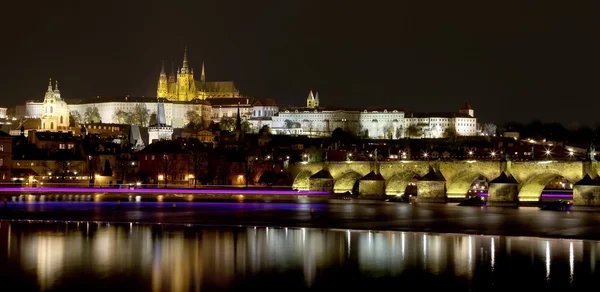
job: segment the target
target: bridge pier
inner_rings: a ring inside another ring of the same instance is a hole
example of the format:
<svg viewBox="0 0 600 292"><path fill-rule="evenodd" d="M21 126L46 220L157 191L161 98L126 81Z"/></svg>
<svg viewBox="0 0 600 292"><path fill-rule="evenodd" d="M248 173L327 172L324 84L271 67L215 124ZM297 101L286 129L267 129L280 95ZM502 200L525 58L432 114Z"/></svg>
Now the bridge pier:
<svg viewBox="0 0 600 292"><path fill-rule="evenodd" d="M385 197L385 180L382 175L371 171L370 173L363 177L359 181L359 196L363 198L370 198L377 197L381 198Z"/></svg>
<svg viewBox="0 0 600 292"><path fill-rule="evenodd" d="M309 177L309 191L318 191L333 192L334 187L333 178L329 171L324 169Z"/></svg>
<svg viewBox="0 0 600 292"><path fill-rule="evenodd" d="M597 179L593 180L590 176L586 174L584 178L578 182L574 184L573 191L573 204L575 208L580 209L600 209L600 183Z"/></svg>
<svg viewBox="0 0 600 292"><path fill-rule="evenodd" d="M519 201L518 198L518 183L512 175L503 172L499 177L491 181L490 181L488 189L488 206L495 206L514 207L518 206Z"/></svg>
<svg viewBox="0 0 600 292"><path fill-rule="evenodd" d="M418 180L417 185L417 202L422 203L447 203L446 186L446 180L441 173L437 172L430 168L430 172Z"/></svg>

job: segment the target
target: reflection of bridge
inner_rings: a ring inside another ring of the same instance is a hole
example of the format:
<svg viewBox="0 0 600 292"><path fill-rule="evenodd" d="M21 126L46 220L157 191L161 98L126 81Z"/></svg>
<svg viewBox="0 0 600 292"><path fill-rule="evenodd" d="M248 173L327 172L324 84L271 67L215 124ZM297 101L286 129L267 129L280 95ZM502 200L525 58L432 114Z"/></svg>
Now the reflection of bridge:
<svg viewBox="0 0 600 292"><path fill-rule="evenodd" d="M489 183L489 200L491 204L507 203L511 204L526 201L538 201L544 189L549 182L559 177L564 178L574 185L574 200L577 205L600 205L600 183L591 179L598 176L599 167L597 161L530 161L520 162L466 160L462 161L411 161L381 162L376 166L371 162L336 162L314 163L298 163L290 166L289 170L294 179L293 187L300 190L327 190L336 193L350 192L366 196L401 195L412 180L417 180L418 201L445 202L449 198L465 198L473 182L483 176ZM578 194L578 185L585 186L585 193Z"/></svg>

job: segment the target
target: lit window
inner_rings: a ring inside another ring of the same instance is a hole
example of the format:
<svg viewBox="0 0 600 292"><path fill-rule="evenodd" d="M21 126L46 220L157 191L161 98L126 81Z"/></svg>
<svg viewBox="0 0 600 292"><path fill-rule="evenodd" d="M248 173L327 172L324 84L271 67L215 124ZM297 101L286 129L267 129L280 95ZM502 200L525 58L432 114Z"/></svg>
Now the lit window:
<svg viewBox="0 0 600 292"><path fill-rule="evenodd" d="M4 150L4 145L2 144L0 144L0 152L3 152Z"/></svg>

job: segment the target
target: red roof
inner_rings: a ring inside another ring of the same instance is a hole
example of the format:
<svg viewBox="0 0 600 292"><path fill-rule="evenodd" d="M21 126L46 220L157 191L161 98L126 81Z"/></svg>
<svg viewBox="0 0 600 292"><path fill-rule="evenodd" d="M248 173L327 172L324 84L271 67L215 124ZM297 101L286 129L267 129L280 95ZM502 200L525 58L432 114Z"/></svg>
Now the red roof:
<svg viewBox="0 0 600 292"><path fill-rule="evenodd" d="M465 102L462 107L461 110L472 110L472 108L469 103Z"/></svg>

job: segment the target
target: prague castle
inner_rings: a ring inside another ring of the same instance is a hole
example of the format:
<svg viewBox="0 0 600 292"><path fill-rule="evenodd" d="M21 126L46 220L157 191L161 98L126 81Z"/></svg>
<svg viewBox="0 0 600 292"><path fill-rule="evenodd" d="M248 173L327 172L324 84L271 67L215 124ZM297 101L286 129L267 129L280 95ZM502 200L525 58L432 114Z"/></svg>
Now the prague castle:
<svg viewBox="0 0 600 292"><path fill-rule="evenodd" d="M185 49L182 67L177 69L177 73L173 72L173 67L169 76L166 74L163 63L158 82L157 91L157 98L164 98L171 101L190 101L196 99L203 100L213 98L232 98L239 97L239 91L236 89L233 81L226 81L214 82L206 81L204 62L202 65L200 80L195 80L193 67L190 69L187 58L187 49Z"/></svg>
<svg viewBox="0 0 600 292"><path fill-rule="evenodd" d="M475 136L481 133L472 108L466 103L458 112L440 113L407 113L401 108L351 108L322 106L319 94L310 92L304 105L300 107L288 107L280 110L273 98L252 98L241 96L233 81L210 82L206 80L204 62L201 69L200 80L195 80L193 68L188 65L187 48L184 52L182 65L167 76L163 63L158 80L156 97L99 97L88 99L72 99L67 103L61 96L56 82L54 89L50 82L43 101L28 101L25 105L16 107L16 116L37 120L39 124L35 128L46 131L62 131L69 130L69 116L73 115L73 120L89 121L88 113L96 115L94 119L106 123L126 123L127 119L122 118L122 114L132 114L137 110L140 116L159 115L163 118L159 124L163 127L182 128L190 122L188 119L194 112L206 126L212 122L218 123L225 119L234 119L239 113L243 121L248 122L251 131L257 132L264 126L268 126L274 134L291 135L305 135L313 137L327 137L338 127L361 137L376 139L427 138L440 138L454 131L461 136ZM141 119L135 124L142 127L150 127L150 118Z"/></svg>

